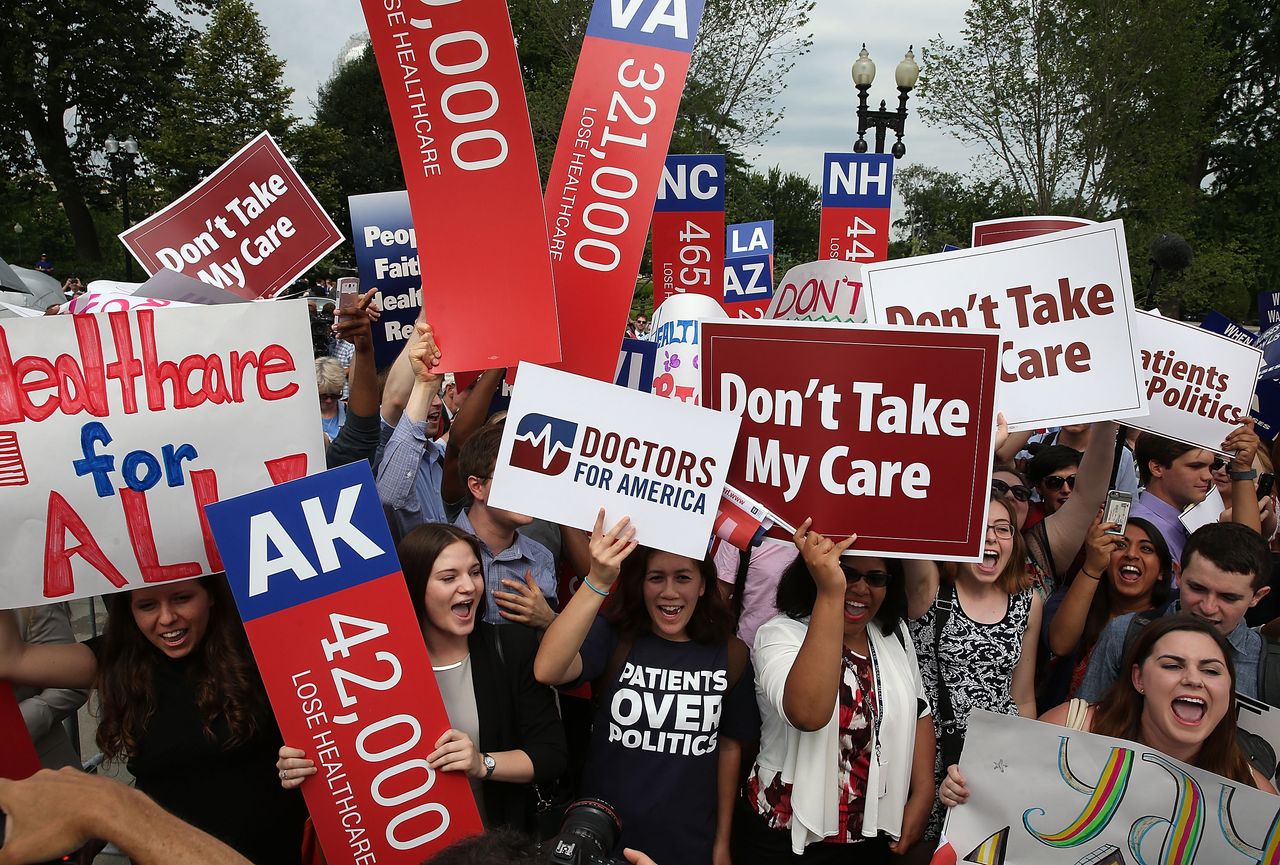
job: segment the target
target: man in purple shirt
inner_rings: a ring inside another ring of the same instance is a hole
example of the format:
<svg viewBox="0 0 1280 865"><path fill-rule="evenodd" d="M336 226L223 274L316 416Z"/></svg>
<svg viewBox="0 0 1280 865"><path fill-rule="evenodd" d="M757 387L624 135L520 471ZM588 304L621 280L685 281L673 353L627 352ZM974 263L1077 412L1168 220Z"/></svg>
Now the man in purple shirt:
<svg viewBox="0 0 1280 865"><path fill-rule="evenodd" d="M1183 511L1203 501L1213 482L1211 473L1218 461L1223 459L1211 451L1144 432L1139 436L1135 448L1135 458L1144 488L1131 510L1131 516L1147 519L1159 529L1175 562L1179 562L1189 533L1179 518ZM1229 467L1232 481L1232 520L1260 531L1260 522L1253 482L1257 475L1251 465L1258 446L1258 437L1253 431L1253 421L1249 419L1234 430L1223 444L1223 450L1236 454Z"/></svg>

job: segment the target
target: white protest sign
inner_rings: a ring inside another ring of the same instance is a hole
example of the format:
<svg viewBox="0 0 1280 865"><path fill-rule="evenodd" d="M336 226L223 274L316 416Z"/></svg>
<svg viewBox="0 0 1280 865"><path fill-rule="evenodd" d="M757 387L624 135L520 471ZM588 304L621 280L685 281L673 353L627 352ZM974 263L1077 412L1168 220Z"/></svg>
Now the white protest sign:
<svg viewBox="0 0 1280 865"><path fill-rule="evenodd" d="M1137 315L1137 334L1149 411L1147 416L1130 421L1131 426L1188 444L1221 452L1224 439L1248 415L1263 359L1262 350L1192 324L1168 319L1157 314L1139 311Z"/></svg>
<svg viewBox="0 0 1280 865"><path fill-rule="evenodd" d="M0 320L0 523L6 527L0 550L0 607L21 607L95 595L222 570L203 512L203 506L325 468L307 308L302 301L167 309L136 309L100 314Z"/></svg>
<svg viewBox="0 0 1280 865"><path fill-rule="evenodd" d="M1226 506L1222 497L1216 486L1211 485L1207 495L1201 502L1189 508L1182 513L1179 518L1189 534L1205 525L1218 522Z"/></svg>
<svg viewBox="0 0 1280 865"><path fill-rule="evenodd" d="M1245 696L1237 692L1237 721L1239 729L1247 735L1262 739L1270 749L1270 760L1265 769L1258 767L1261 772L1269 778L1276 778L1280 756L1280 710L1256 699ZM1254 742L1248 754L1266 754L1266 749Z"/></svg>
<svg viewBox="0 0 1280 865"><path fill-rule="evenodd" d="M672 295L655 310L652 321L652 340L657 346L652 392L660 396L701 405L701 379L700 364L701 326L704 321L725 319L729 317L720 303L708 296L694 293Z"/></svg>
<svg viewBox="0 0 1280 865"><path fill-rule="evenodd" d="M497 463L489 503L493 506L587 530L594 526L598 509L604 507L610 524L627 514L633 519L639 543L700 560L705 556L740 423L738 417L527 363L520 364Z"/></svg>
<svg viewBox="0 0 1280 865"><path fill-rule="evenodd" d="M790 268L776 288L769 307L764 316L765 320L792 320L826 322L866 322L867 316L862 288L862 270L859 264L838 259L831 259L806 263Z"/></svg>
<svg viewBox="0 0 1280 865"><path fill-rule="evenodd" d="M875 324L998 328L1002 339L1001 406L1011 431L1145 415L1147 408L1137 348L1136 327L1123 223L1114 221L998 245L864 265L862 269L870 322Z"/></svg>
<svg viewBox="0 0 1280 865"><path fill-rule="evenodd" d="M965 804L949 809L944 834L955 855L950 861L989 863L993 865L1121 865L1125 863L1165 863L1178 865L1273 862L1280 839L1279 800L1273 795L1190 766L1142 745L1032 720L975 709L971 712L960 767L970 794Z"/></svg>

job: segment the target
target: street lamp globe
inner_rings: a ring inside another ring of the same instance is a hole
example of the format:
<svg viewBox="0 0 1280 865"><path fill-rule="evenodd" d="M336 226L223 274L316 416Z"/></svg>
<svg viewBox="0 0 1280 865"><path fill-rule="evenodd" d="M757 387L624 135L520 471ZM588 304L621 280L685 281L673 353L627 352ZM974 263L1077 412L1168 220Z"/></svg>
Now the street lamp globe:
<svg viewBox="0 0 1280 865"><path fill-rule="evenodd" d="M895 78L898 89L912 90L917 84L921 70L914 59L913 46L910 46L903 59L897 66L895 70Z"/></svg>
<svg viewBox="0 0 1280 865"><path fill-rule="evenodd" d="M129 135L123 143L123 149L125 153L131 155L131 156L136 155L140 152L138 143L133 135Z"/></svg>
<svg viewBox="0 0 1280 865"><path fill-rule="evenodd" d="M873 83L876 72L875 64L871 59L864 43L858 57L852 67L852 77L856 86L864 86L868 87Z"/></svg>
<svg viewBox="0 0 1280 865"><path fill-rule="evenodd" d="M110 134L104 143L104 149L107 154L115 154L119 152L120 148L120 143L114 134Z"/></svg>

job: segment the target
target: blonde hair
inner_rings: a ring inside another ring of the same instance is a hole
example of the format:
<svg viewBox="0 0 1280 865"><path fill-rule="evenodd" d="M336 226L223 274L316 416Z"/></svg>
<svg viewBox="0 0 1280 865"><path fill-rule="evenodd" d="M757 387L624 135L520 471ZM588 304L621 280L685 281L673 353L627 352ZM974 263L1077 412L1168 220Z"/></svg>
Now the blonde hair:
<svg viewBox="0 0 1280 865"><path fill-rule="evenodd" d="M346 382L345 373L339 361L331 357L316 359L315 364L317 386L320 393L335 393L341 396Z"/></svg>

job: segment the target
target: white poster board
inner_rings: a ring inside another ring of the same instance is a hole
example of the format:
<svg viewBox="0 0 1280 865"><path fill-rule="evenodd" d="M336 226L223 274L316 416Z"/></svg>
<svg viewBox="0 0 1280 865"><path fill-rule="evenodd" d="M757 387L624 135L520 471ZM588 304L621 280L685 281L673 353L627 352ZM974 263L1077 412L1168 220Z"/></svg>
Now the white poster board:
<svg viewBox="0 0 1280 865"><path fill-rule="evenodd" d="M959 861L1006 865L1119 865L1123 863L1175 863L1179 865L1272 862L1280 828L1276 820L1280 802L1277 797L1195 768L1137 744L1036 721L972 710L960 766L971 795L966 803L950 810L944 832Z"/></svg>
<svg viewBox="0 0 1280 865"><path fill-rule="evenodd" d="M1263 359L1262 350L1190 323L1164 318L1157 313L1138 311L1137 318L1139 357L1144 375L1149 415L1128 422L1133 427L1188 444L1222 453L1222 444L1228 435L1249 413Z"/></svg>
<svg viewBox="0 0 1280 865"><path fill-rule="evenodd" d="M992 246L862 265L869 321L875 324L997 328L1002 335L1001 406L1012 431L1146 415L1147 409L1137 348L1136 327L1123 223L1115 221Z"/></svg>
<svg viewBox="0 0 1280 865"><path fill-rule="evenodd" d="M279 480L324 470L324 455L307 306L301 302L117 311L107 315L58 316L0 321L0 524L5 525L5 541L0 546L0 607L21 607L96 595L220 571L221 565L203 517L202 505L259 489Z"/></svg>
<svg viewBox="0 0 1280 865"><path fill-rule="evenodd" d="M765 314L765 320L790 320L824 322L846 322L861 323L867 320L862 284L862 267L857 263L836 259L805 263L790 268L776 287L768 309Z"/></svg>
<svg viewBox="0 0 1280 865"><path fill-rule="evenodd" d="M740 424L738 417L524 362L520 365L488 502L493 506L587 530L593 528L599 508L604 507L610 527L623 516L630 516L642 544L700 560L704 559Z"/></svg>

